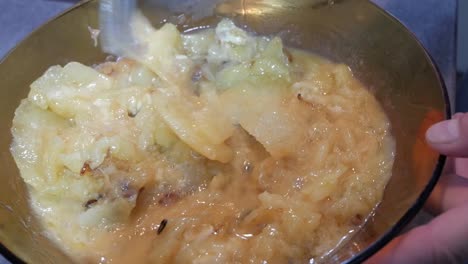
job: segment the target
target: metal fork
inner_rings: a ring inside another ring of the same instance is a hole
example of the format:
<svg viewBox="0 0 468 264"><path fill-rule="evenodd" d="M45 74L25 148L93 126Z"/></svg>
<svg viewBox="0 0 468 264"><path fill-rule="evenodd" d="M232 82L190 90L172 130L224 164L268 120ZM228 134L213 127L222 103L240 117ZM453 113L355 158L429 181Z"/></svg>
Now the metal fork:
<svg viewBox="0 0 468 264"><path fill-rule="evenodd" d="M131 24L131 20L137 6L136 0L100 0L99 12L100 28L100 38L102 49L108 53L120 56L133 56L136 44L137 44L132 32Z"/></svg>

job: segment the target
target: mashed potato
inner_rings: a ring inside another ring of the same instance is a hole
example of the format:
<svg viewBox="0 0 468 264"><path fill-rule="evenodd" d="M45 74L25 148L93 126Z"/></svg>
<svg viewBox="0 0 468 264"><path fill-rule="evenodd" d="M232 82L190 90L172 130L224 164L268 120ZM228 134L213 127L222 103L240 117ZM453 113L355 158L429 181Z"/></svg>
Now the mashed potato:
<svg viewBox="0 0 468 264"><path fill-rule="evenodd" d="M142 18L135 20L135 33L141 44L141 49L126 58L92 67L73 62L63 66L53 66L32 85L28 98L21 102L14 119L12 152L24 180L29 186L32 206L42 221L47 234L80 263L305 263L325 255L362 224L380 201L393 165L394 141L389 132L389 122L376 100L355 78L347 66L333 63L308 53L284 48L281 39L254 36L237 27L229 20L222 20L217 27L192 34L180 34L174 25L168 24L156 31Z"/></svg>

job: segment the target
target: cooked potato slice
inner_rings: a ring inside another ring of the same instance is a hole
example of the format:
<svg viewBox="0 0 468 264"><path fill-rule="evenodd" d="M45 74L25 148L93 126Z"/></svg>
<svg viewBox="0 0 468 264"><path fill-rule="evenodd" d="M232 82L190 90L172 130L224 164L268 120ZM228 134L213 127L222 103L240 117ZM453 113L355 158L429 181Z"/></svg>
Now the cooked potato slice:
<svg viewBox="0 0 468 264"><path fill-rule="evenodd" d="M233 127L228 118L223 115L218 109L209 107L202 101L189 100L192 98L180 98L160 93L155 93L153 97L159 113L166 123L179 138L199 153L212 160L217 160L223 162L228 162L232 157L232 150L223 142L233 134Z"/></svg>
<svg viewBox="0 0 468 264"><path fill-rule="evenodd" d="M245 86L241 88L233 88L225 92L221 97L222 102L233 121L241 125L246 131L257 139L274 158L279 158L293 154L306 141L307 137L306 131L303 126L307 123L308 113L310 110L307 105L302 104L295 98L288 98L287 92L277 87L259 87Z"/></svg>

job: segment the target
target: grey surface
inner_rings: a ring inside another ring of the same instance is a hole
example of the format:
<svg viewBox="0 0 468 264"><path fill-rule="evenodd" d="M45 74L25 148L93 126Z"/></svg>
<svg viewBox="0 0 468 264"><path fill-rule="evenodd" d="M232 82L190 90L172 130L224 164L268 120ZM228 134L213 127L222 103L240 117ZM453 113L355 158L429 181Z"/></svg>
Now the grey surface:
<svg viewBox="0 0 468 264"><path fill-rule="evenodd" d="M458 45L458 59L457 61L458 71L463 72L468 72L468 1L464 0L459 1L459 10L458 21L459 29L458 34L459 32Z"/></svg>
<svg viewBox="0 0 468 264"><path fill-rule="evenodd" d="M2 57L20 41L28 35L32 31L42 24L67 8L72 6L75 1L41 0L0 0L0 57Z"/></svg>
<svg viewBox="0 0 468 264"><path fill-rule="evenodd" d="M395 16L412 30L421 41L435 60L443 75L450 92L452 101L454 97L456 74L455 66L456 64L455 54L456 44L455 36L456 28L456 0L419 0L415 1L403 0L372 0L376 3L384 8ZM73 5L74 0L0 0L0 58L2 57L20 41L24 38L33 30L45 22L69 7ZM7 264L8 262L0 255L0 264Z"/></svg>

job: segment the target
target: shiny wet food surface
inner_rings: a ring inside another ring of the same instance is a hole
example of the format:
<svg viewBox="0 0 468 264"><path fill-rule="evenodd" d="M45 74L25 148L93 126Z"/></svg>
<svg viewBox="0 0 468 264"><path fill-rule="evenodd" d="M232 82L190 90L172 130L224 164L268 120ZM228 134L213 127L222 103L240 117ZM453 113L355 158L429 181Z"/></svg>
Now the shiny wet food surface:
<svg viewBox="0 0 468 264"><path fill-rule="evenodd" d="M141 17L135 19L134 30L142 45L138 51L130 56L92 66L71 62L64 66L53 66L31 85L29 96L18 107L13 123L12 154L30 191L31 205L41 220L46 233L79 263L305 263L324 256L357 231L381 200L385 186L391 175L394 156L394 142L387 117L374 97L353 75L349 68L306 52L284 47L280 38L256 36L236 26L229 19L222 20L216 28L181 35L174 25L168 24L157 30Z"/></svg>

